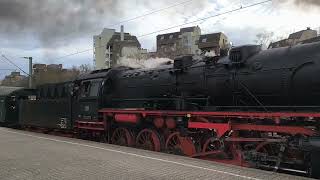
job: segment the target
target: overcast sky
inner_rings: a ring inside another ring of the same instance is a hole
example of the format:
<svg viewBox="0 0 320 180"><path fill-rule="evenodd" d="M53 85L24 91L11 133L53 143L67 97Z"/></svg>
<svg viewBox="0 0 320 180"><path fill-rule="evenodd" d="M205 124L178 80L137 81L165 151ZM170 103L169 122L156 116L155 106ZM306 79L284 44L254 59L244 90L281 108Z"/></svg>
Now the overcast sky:
<svg viewBox="0 0 320 180"><path fill-rule="evenodd" d="M111 0L0 0L0 53L8 58L27 71L27 60L21 59L22 56L32 56L35 63L62 63L66 68L83 64L93 64L93 50L59 59L59 57L93 48L92 36L101 32L103 27L120 29L118 22L132 18L152 11L170 6L175 6L132 21L123 23L125 31L137 36L143 47L151 51L156 49L156 34L178 31L180 27L173 28L162 32L140 37L145 34L170 27L228 11L263 1L265 0L184 0L177 1L165 0L124 0L119 1ZM290 33L310 27L319 31L320 26L320 0L274 0L273 1L250 8L186 25L184 27L196 25L200 26L202 33L224 32L235 45L254 43L257 33L274 32L273 40L276 40L287 37ZM0 56L0 78L17 68L7 63Z"/></svg>

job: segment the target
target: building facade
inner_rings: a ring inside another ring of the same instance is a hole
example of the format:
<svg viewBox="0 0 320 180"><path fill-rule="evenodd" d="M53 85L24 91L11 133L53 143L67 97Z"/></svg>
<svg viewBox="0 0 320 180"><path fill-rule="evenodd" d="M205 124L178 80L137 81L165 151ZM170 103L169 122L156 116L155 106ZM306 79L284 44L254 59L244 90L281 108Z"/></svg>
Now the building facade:
<svg viewBox="0 0 320 180"><path fill-rule="evenodd" d="M117 65L118 64L118 60L122 57L137 59L141 53L141 46L136 36L133 36L128 33L119 32L115 32L111 39L109 41L106 45L106 58L111 60L107 61L109 60L106 61L107 65L106 67L112 67Z"/></svg>
<svg viewBox="0 0 320 180"><path fill-rule="evenodd" d="M93 36L94 57L94 62L97 69L101 69L106 67L109 64L105 62L108 61L108 56L106 51L108 50L106 46L106 45L115 33L115 29L112 29L104 28L100 35L97 35ZM109 68L108 66L107 68Z"/></svg>
<svg viewBox="0 0 320 180"><path fill-rule="evenodd" d="M218 33L214 33L201 35L198 42L198 47L201 51L203 54L208 53L210 53L215 56L226 56L228 51L230 48L230 43L227 36L224 33L220 32Z"/></svg>
<svg viewBox="0 0 320 180"><path fill-rule="evenodd" d="M300 31L290 34L289 37L287 39L279 40L281 41L274 42L269 45L269 48L276 48L283 47L292 46L303 43L305 41L309 39L311 39L317 37L317 31L309 28L308 28L305 30Z"/></svg>
<svg viewBox="0 0 320 180"><path fill-rule="evenodd" d="M28 80L27 76L21 75L20 72L13 71L10 75L4 76L6 77L2 80L1 85L8 86L27 86L28 81L26 80Z"/></svg>
<svg viewBox="0 0 320 180"><path fill-rule="evenodd" d="M133 36L128 33L124 33L122 25L121 27L121 32L116 32L115 29L110 29L104 28L101 34L93 37L94 45L94 55L95 69L100 69L109 68L117 65L118 60L122 57L137 58L141 53L141 46L136 36Z"/></svg>
<svg viewBox="0 0 320 180"><path fill-rule="evenodd" d="M55 83L69 81L74 80L77 76L80 73L78 69L64 69L62 65L63 64L33 64L33 76L32 76L34 83L34 85L37 85L49 83Z"/></svg>
<svg viewBox="0 0 320 180"><path fill-rule="evenodd" d="M192 26L194 27L181 28L179 32L175 32L171 33L157 35L157 56L160 57L164 57L173 59L178 56L182 55L191 54L198 54L199 52L198 46L197 43L201 34L201 28L197 26Z"/></svg>
<svg viewBox="0 0 320 180"><path fill-rule="evenodd" d="M309 43L320 42L320 36L316 36L318 37L311 38L300 42L299 44L305 44Z"/></svg>

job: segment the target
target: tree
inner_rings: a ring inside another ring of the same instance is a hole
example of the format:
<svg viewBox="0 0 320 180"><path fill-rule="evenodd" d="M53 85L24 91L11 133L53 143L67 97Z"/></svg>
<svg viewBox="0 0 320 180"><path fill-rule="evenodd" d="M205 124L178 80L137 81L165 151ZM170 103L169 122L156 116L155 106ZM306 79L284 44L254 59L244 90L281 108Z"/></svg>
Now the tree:
<svg viewBox="0 0 320 180"><path fill-rule="evenodd" d="M274 35L274 33L273 32L269 32L265 31L261 33L259 33L256 35L256 39L255 42L263 47L262 48L262 49L266 49L269 45Z"/></svg>
<svg viewBox="0 0 320 180"><path fill-rule="evenodd" d="M93 67L89 64L81 64L78 69L79 69L81 75L82 74L88 73L93 70Z"/></svg>

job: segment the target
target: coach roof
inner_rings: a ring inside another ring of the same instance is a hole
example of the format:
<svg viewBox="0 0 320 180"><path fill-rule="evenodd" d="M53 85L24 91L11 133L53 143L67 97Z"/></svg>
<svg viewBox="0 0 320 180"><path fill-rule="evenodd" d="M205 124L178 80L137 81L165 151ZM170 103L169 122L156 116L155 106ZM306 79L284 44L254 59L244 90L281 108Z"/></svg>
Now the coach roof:
<svg viewBox="0 0 320 180"><path fill-rule="evenodd" d="M23 89L23 87L16 87L4 86L0 86L0 96L6 96L18 90Z"/></svg>

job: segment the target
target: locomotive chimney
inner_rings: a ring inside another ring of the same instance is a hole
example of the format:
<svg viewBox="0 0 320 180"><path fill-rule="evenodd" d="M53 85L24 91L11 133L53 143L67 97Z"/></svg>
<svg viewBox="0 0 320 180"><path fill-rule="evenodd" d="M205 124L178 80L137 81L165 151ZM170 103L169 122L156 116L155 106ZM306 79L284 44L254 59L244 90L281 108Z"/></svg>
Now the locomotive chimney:
<svg viewBox="0 0 320 180"><path fill-rule="evenodd" d="M124 27L125 26L121 25L121 29L120 40L123 41L124 41Z"/></svg>

